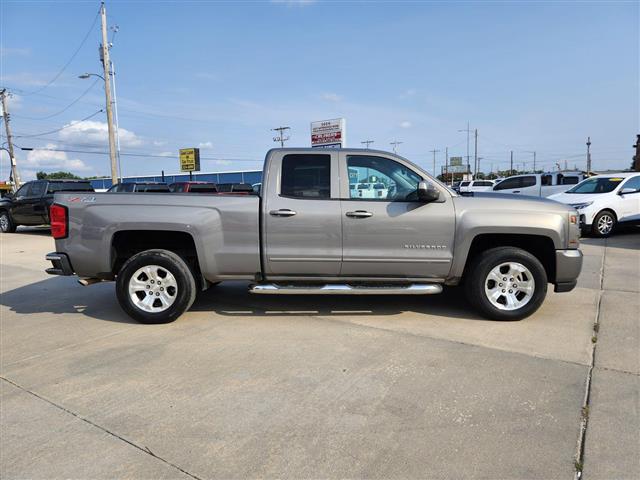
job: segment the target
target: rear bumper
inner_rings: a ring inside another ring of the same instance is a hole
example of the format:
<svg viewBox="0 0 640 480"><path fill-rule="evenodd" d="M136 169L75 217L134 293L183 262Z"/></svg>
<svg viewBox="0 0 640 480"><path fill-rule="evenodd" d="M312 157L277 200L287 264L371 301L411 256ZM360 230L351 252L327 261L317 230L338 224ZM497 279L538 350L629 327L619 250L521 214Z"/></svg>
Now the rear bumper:
<svg viewBox="0 0 640 480"><path fill-rule="evenodd" d="M53 252L46 255L46 260L52 262L52 267L45 270L47 274L56 275L63 275L68 276L74 274L71 264L67 255L64 253Z"/></svg>
<svg viewBox="0 0 640 480"><path fill-rule="evenodd" d="M572 290L576 287L577 279L582 269L583 257L582 252L578 249L570 249L566 250L556 250L556 275L554 292L567 292Z"/></svg>

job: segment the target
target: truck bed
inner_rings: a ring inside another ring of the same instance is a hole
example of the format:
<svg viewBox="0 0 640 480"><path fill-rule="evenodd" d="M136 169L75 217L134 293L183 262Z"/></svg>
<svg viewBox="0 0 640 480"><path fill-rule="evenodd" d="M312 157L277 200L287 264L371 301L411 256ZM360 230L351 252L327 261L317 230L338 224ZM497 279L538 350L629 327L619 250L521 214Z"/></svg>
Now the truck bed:
<svg viewBox="0 0 640 480"><path fill-rule="evenodd" d="M109 252L115 235L119 235L126 242L123 232L134 231L148 231L150 236L155 231L185 232L182 236L174 237L182 242L193 241L197 251L200 271L207 280L216 281L228 278L240 278L253 279L260 270L259 209L259 197L252 195L200 195L172 193L93 193L83 194L55 194L54 203L67 207L69 221L67 238L56 240L56 250L67 252L72 267L78 276L101 276L108 278L116 260L113 254L104 255Z"/></svg>

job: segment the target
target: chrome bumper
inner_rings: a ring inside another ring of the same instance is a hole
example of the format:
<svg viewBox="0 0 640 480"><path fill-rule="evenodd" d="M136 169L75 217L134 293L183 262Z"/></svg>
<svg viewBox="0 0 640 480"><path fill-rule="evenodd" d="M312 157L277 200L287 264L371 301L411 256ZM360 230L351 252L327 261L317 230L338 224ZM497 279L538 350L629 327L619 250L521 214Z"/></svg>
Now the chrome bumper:
<svg viewBox="0 0 640 480"><path fill-rule="evenodd" d="M582 252L578 249L571 249L567 250L556 250L556 275L554 292L564 292L571 291L576 286L577 280L582 268L583 258Z"/></svg>

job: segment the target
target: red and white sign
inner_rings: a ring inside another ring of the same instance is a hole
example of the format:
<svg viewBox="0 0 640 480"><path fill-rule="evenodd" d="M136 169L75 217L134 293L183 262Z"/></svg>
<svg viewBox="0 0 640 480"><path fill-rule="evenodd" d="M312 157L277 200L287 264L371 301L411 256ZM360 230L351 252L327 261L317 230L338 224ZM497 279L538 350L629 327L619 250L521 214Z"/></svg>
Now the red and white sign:
<svg viewBox="0 0 640 480"><path fill-rule="evenodd" d="M329 120L312 122L311 125L311 146L318 148L341 148L346 146L345 120L342 118Z"/></svg>

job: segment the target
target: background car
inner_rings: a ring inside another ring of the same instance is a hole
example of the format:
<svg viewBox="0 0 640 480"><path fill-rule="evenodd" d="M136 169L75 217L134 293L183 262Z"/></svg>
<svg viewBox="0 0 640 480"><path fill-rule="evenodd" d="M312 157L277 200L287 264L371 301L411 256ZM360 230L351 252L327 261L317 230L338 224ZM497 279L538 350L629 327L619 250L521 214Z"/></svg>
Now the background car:
<svg viewBox="0 0 640 480"><path fill-rule="evenodd" d="M623 173L597 175L584 180L566 192L551 196L547 198L575 207L579 213L581 228L583 233L590 233L596 236L603 237L610 235L618 224L640 223L640 172L627 172Z"/></svg>
<svg viewBox="0 0 640 480"><path fill-rule="evenodd" d="M476 192L491 191L494 185L494 182L490 180L473 180L466 188L466 192Z"/></svg>
<svg viewBox="0 0 640 480"><path fill-rule="evenodd" d="M155 182L126 182L124 183L117 183L107 190L107 192L116 193L124 193L122 192L131 193L137 192L144 193L155 193L170 192L169 186L165 183Z"/></svg>
<svg viewBox="0 0 640 480"><path fill-rule="evenodd" d="M89 181L57 179L58 180L39 180L27 182L20 187L15 194L8 193L5 197L0 199L0 230L4 233L11 233L20 225L26 225L31 226L49 224L49 208L53 202L55 192L93 192L94 190Z"/></svg>
<svg viewBox="0 0 640 480"><path fill-rule="evenodd" d="M176 193L218 193L217 184L210 182L177 182L169 185L170 191Z"/></svg>

